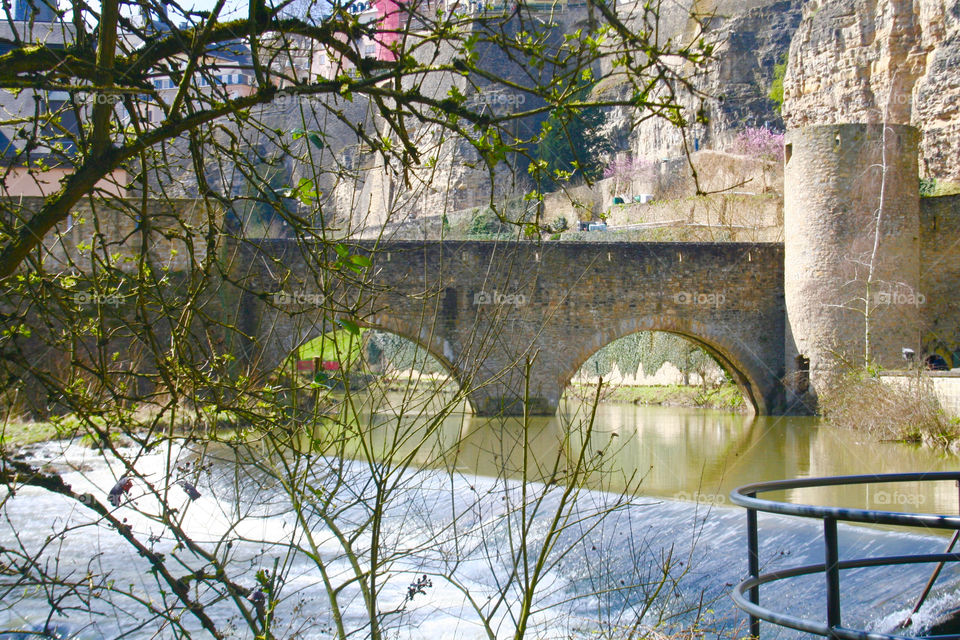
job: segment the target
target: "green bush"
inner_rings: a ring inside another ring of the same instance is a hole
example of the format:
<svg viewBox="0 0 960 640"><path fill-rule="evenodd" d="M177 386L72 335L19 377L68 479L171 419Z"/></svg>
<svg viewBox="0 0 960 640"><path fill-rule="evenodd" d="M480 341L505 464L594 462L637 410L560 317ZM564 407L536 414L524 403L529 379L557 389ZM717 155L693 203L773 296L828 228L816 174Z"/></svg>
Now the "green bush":
<svg viewBox="0 0 960 640"><path fill-rule="evenodd" d="M589 358L583 366L583 370L592 376L606 376L612 369L615 363L622 376L636 375L642 363L645 375L654 375L665 363L670 362L686 376L694 373L701 374L714 362L713 358L697 345L682 337L664 332L639 332L617 340L602 348Z"/></svg>
<svg viewBox="0 0 960 640"><path fill-rule="evenodd" d="M788 62L788 54L784 53L779 63L774 65L774 73L771 85L768 94L769 99L775 103L777 113L781 113L784 96L783 84Z"/></svg>
<svg viewBox="0 0 960 640"><path fill-rule="evenodd" d="M384 365L384 370L390 369L401 370L414 369L427 374L434 373L447 373L442 365L424 349L412 341L394 334L375 330L371 330L366 334L367 358L371 364Z"/></svg>
<svg viewBox="0 0 960 640"><path fill-rule="evenodd" d="M474 217L471 222L468 233L472 236L489 236L498 233L501 229L501 224L498 218L491 212L486 210Z"/></svg>
<svg viewBox="0 0 960 640"><path fill-rule="evenodd" d="M546 175L540 176L550 181L564 182L567 177L580 176L593 181L602 177L604 165L600 158L611 149L609 141L597 134L606 119L604 112L599 106L575 109L557 109L542 125L542 139L536 152L538 159L545 163ZM589 101L594 83L581 83L581 85L572 96L573 101Z"/></svg>

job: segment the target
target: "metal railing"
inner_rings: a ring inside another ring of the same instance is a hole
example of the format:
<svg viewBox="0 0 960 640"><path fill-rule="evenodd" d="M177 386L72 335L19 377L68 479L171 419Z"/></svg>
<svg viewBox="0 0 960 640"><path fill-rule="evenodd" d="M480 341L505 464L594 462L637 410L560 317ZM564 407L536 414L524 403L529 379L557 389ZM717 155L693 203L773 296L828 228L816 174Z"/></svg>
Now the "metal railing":
<svg viewBox="0 0 960 640"><path fill-rule="evenodd" d="M892 640L912 637L842 627L841 615L840 571L845 569L927 563L939 563L914 609L914 614L921 605L944 563L960 561L960 553L951 553L957 535L945 553L889 556L839 561L837 522L851 522L960 531L960 516L896 512L794 504L758 498L758 494L774 491L831 486L907 482L960 481L960 471L951 472L911 473L794 479L745 485L730 492L734 503L747 509L748 577L735 586L732 597L736 605L750 615L750 635L759 638L761 620L800 631L843 640ZM757 512L763 512L819 519L823 520L824 563L801 566L760 574ZM760 606L760 586L780 580L823 572L826 586L826 623L771 610ZM938 635L929 638L960 640L960 635Z"/></svg>

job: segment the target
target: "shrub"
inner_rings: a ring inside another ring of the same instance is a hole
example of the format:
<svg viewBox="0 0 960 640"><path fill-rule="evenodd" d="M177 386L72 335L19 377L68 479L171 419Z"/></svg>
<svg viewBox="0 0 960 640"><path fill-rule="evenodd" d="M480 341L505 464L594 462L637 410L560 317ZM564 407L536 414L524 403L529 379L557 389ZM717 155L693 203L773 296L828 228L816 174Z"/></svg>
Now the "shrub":
<svg viewBox="0 0 960 640"><path fill-rule="evenodd" d="M774 65L774 72L772 81L768 96L771 101L775 103L777 113L781 113L783 102L783 83L787 67L788 59L788 54L784 53L779 63Z"/></svg>
<svg viewBox="0 0 960 640"><path fill-rule="evenodd" d="M612 148L609 139L601 133L607 117L601 107L592 106L569 111L556 110L541 124L542 138L536 153L537 157L544 162L545 173L540 173L536 170L537 164L533 165L533 175L548 182L565 182L577 175L592 181L599 177L602 166L599 159ZM578 82L579 87L571 96L576 101L589 101L594 82Z"/></svg>
<svg viewBox="0 0 960 640"><path fill-rule="evenodd" d="M828 390L820 393L819 404L822 415L834 425L866 432L880 440L924 443L930 445L946 448L960 435L958 425L945 416L935 395L929 378L922 375L915 376L903 383L883 380L877 372L863 369L851 368L838 373L828 384Z"/></svg>
<svg viewBox="0 0 960 640"><path fill-rule="evenodd" d="M467 233L469 237L490 238L509 231L510 227L506 224L492 211L488 208L478 209L472 218Z"/></svg>

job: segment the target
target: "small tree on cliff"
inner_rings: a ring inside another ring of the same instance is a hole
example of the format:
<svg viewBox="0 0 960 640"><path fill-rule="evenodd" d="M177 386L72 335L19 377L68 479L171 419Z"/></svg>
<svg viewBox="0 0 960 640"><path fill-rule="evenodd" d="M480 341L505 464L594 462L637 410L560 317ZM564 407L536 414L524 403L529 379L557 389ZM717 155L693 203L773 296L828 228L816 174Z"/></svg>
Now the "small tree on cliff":
<svg viewBox="0 0 960 640"><path fill-rule="evenodd" d="M519 4L515 13L469 13L463 4L384 3L391 15L369 23L337 3L321 20L290 17L287 5L252 1L243 16L224 16L226 2L199 13L173 2L107 0L58 6L52 23L8 15L0 87L17 94L0 124L8 139L4 176L8 191L24 184L43 198L4 197L0 216L0 376L8 420L25 414L48 420L65 437L83 438L95 447L95 461L74 466L59 452L51 465L23 456L7 440L0 452L1 506L7 518L0 532L0 586L4 613L28 612L39 621L84 614L84 624L108 624L105 634L120 636L147 627L152 634L273 637L298 635L311 626L340 637L384 637L423 622L412 609L433 584L441 582L463 596L463 603L487 637L522 637L566 594L548 586L550 570L630 498L620 497L587 512L574 500L592 470L602 466L589 438L589 421L566 434L588 434L582 446L563 446L543 470L530 467L526 426L515 440L520 466L494 478L486 495L454 500L455 492L428 468L457 469L458 448L437 437L471 385L469 374L451 395L436 394L429 402L405 397L387 431L381 414L364 411L350 359L338 375L339 391L304 373L298 357L279 357L280 369L265 375L249 353L263 353L267 345L253 345L244 299L272 304L277 318L301 318L318 335L337 330L358 336L363 310L378 290L369 280L370 256L350 244L372 187L351 192L349 204L330 195L365 167L377 166L399 186L393 200L415 193L414 186L437 165L441 145L454 138L494 178L506 158L526 158L533 172L544 170L534 150L543 134L539 128L523 136L514 123L548 113L563 122L593 107L679 110L654 89L664 78L682 84L677 59L701 65L710 49L693 36L688 43L659 42L656 10L645 4L638 16L616 15L609 4L588 1L589 26L560 39ZM269 282L252 278L242 255L264 239L245 237L237 212L268 207L312 271L310 289L293 291L284 260L259 257ZM575 89L592 68L614 67L629 90L617 99L595 99ZM608 575L575 597L601 597L625 588L658 592L657 581L674 568L669 558L655 577L632 573L610 583ZM470 95L490 87L528 96L523 110L496 112ZM479 558L490 567L491 581L479 585L464 576L463 563ZM40 545L17 535L25 519L42 520L48 536ZM291 163L290 181L279 194L274 172L262 168L277 157ZM437 291L422 294L423 324L415 336L429 335ZM496 50L513 68L487 68L480 52ZM78 536L102 549L84 558L75 552ZM138 584L119 580L124 564L137 567ZM475 496L476 486L457 484L456 496ZM51 506L49 512L31 512L31 500ZM496 330L467 338L496 340ZM357 297L337 294L346 282Z"/></svg>
<svg viewBox="0 0 960 640"><path fill-rule="evenodd" d="M784 155L784 134L776 132L766 127L747 127L737 135L733 143L733 149L735 153L759 158L763 160L782 162Z"/></svg>

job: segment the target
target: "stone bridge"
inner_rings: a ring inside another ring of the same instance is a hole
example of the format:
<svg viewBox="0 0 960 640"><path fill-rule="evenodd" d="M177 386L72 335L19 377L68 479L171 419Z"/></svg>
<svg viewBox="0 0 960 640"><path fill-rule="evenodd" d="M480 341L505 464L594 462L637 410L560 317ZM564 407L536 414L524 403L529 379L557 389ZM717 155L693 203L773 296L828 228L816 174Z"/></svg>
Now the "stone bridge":
<svg viewBox="0 0 960 640"><path fill-rule="evenodd" d="M241 327L250 339L244 354L248 365L262 372L273 369L297 347L331 329L336 314L351 314L363 325L395 333L428 349L466 390L475 414L522 414L525 393L532 414L553 414L570 379L592 354L613 341L638 331L664 331L678 334L702 346L733 376L756 413L779 413L784 409L784 258L781 244L745 243L624 243L451 241L439 242L350 242L347 247L352 254L368 256L372 265L357 273L343 265L336 269L337 256L328 245L269 240L235 247L232 276L245 291L240 302Z"/></svg>

